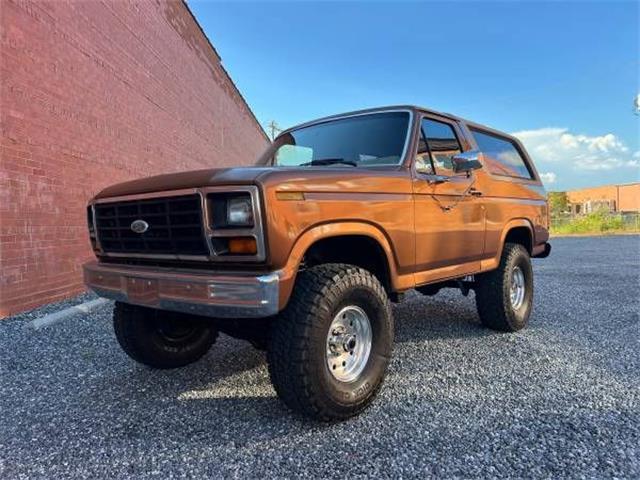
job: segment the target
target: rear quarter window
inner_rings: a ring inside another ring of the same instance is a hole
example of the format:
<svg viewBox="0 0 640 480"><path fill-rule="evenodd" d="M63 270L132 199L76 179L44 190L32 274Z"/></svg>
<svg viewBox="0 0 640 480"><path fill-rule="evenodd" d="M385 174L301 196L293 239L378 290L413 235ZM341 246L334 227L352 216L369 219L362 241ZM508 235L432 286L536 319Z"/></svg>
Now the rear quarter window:
<svg viewBox="0 0 640 480"><path fill-rule="evenodd" d="M531 170L520 151L514 142L508 139L482 131L476 129L470 128L471 132L475 139L480 151L484 154L485 162L487 167L490 172L495 174L530 179L534 178Z"/></svg>

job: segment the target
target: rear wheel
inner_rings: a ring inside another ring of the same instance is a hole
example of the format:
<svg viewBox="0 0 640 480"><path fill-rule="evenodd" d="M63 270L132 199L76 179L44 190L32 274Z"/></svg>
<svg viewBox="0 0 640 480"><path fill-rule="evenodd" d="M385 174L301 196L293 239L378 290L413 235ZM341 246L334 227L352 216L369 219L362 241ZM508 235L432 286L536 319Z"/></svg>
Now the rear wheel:
<svg viewBox="0 0 640 480"><path fill-rule="evenodd" d="M342 264L325 264L300 272L288 306L273 323L268 352L269 371L276 392L289 408L306 416L325 421L345 419L357 414L369 405L381 387L391 354L393 341L393 320L389 300L380 282L369 272L358 267Z"/></svg>
<svg viewBox="0 0 640 480"><path fill-rule="evenodd" d="M526 327L532 310L533 302L533 272L529 254L521 244L505 243L499 266L496 270L477 276L475 289L477 309L482 323L486 326L495 330L509 332L517 331Z"/></svg>
<svg viewBox="0 0 640 480"><path fill-rule="evenodd" d="M133 359L152 368L166 369L181 367L197 361L207 352L216 339L217 331L207 319L182 313L159 310L116 302L113 320L116 337L123 350Z"/></svg>

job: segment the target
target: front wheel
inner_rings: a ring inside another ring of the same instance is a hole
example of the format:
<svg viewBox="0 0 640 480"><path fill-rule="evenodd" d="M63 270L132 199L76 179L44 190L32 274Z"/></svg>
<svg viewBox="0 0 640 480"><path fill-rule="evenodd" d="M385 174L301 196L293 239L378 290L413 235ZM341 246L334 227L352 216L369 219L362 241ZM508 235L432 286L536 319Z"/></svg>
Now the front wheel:
<svg viewBox="0 0 640 480"><path fill-rule="evenodd" d="M269 372L276 392L289 408L306 416L324 421L345 419L357 414L370 404L381 387L388 366L393 344L393 320L389 300L380 282L369 272L358 267L342 264L325 264L300 272L288 306L273 323L268 352Z"/></svg>
<svg viewBox="0 0 640 480"><path fill-rule="evenodd" d="M532 310L533 302L533 272L529 254L521 244L505 243L498 269L476 277L476 285L475 289L476 303L481 322L486 326L495 330L509 332L515 332L526 327Z"/></svg>
<svg viewBox="0 0 640 480"><path fill-rule="evenodd" d="M207 319L182 313L154 309L116 302L113 319L115 335L120 345L127 355L138 362L153 368L164 369L175 368L185 366L198 360L208 351L217 338L218 332Z"/></svg>

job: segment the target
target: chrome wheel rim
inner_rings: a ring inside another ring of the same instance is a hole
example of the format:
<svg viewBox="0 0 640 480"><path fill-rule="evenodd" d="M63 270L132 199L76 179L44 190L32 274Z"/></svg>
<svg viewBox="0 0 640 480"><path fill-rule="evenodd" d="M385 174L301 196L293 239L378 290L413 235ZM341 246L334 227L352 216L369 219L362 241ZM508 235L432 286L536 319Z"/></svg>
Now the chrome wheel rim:
<svg viewBox="0 0 640 480"><path fill-rule="evenodd" d="M357 379L364 369L370 355L372 343L372 333L370 321L363 309L357 306L352 305L341 309L335 316L328 331L326 346L326 359L328 368L333 377L342 382L351 382Z"/></svg>
<svg viewBox="0 0 640 480"><path fill-rule="evenodd" d="M525 279L524 274L522 270L519 266L513 268L511 276L510 297L511 306L515 310L519 309L523 305L525 296Z"/></svg>

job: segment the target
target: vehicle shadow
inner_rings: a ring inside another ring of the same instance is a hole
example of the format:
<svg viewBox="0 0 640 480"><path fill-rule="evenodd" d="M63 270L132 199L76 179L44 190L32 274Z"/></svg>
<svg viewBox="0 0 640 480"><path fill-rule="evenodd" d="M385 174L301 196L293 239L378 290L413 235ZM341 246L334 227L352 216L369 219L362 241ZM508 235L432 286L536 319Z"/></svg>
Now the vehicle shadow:
<svg viewBox="0 0 640 480"><path fill-rule="evenodd" d="M479 321L472 292L467 299L456 291L443 291L434 296L424 296L416 292L411 292L405 300L394 307L394 315L396 326L396 342L400 343L444 339L455 339L476 338L494 334L496 333L483 328Z"/></svg>
<svg viewBox="0 0 640 480"><path fill-rule="evenodd" d="M219 341L203 359L189 366L173 370L152 370L118 354L118 361L93 384L77 392L73 398L66 399L67 406L58 410L56 417L50 419L53 428L57 423L61 428L67 424L91 425L92 434L106 436L112 441L119 438L129 440L143 439L147 442L165 443L175 441L203 442L219 446L229 444L236 448L252 443L271 440L287 434L302 424L303 420L288 413L277 397L269 379L264 353L258 351L248 344L221 335ZM260 428L252 438L238 438L235 431L246 431L250 424L277 425L278 428ZM70 402L77 408L68 408Z"/></svg>
<svg viewBox="0 0 640 480"><path fill-rule="evenodd" d="M249 343L221 335L209 354L195 364L177 370L153 370L134 363L119 352L118 369L98 388L124 393L127 400L126 413L111 419L112 424L121 425L121 434L129 436L157 434L158 439L169 432L173 435L204 435L223 439L242 424L257 422L278 424L277 430L265 429L261 441L276 438L304 425L308 428L309 422L289 412L278 399L269 379L265 354L254 349ZM471 339L493 334L479 325L473 300L446 292L433 297L412 294L406 301L394 307L396 322L396 343L407 343L443 339ZM154 411L158 414L150 422L141 422L139 418L148 417ZM256 442L256 438L241 440L234 438L233 442ZM165 405L166 411L158 412L159 405ZM114 394L115 402L121 401ZM319 428L323 425L311 423Z"/></svg>
<svg viewBox="0 0 640 480"><path fill-rule="evenodd" d="M51 379L46 389L34 390L32 401L23 404L22 415L12 417L8 430L17 434L36 419L44 437L53 441L74 437L101 438L111 446L128 441L143 441L149 445L175 442L192 444L242 447L272 441L295 432L323 431L331 426L308 421L289 412L278 399L269 379L264 352L257 351L248 343L222 335L207 355L194 364L176 370L153 370L136 363L120 351L107 321L91 339L88 332L96 332L96 324L76 325L77 348L70 350L63 356L57 348L43 350L37 371ZM404 302L394 307L396 322L396 342L407 343L450 338L467 339L490 334L478 325L473 302L460 296L443 293L433 297L422 297L414 293ZM53 344L49 338L49 345L68 346L69 339L61 328ZM251 438L238 438L237 431L252 431ZM35 348L39 340L35 335L32 340ZM362 421L356 417L349 422Z"/></svg>

